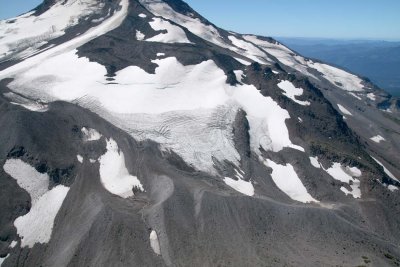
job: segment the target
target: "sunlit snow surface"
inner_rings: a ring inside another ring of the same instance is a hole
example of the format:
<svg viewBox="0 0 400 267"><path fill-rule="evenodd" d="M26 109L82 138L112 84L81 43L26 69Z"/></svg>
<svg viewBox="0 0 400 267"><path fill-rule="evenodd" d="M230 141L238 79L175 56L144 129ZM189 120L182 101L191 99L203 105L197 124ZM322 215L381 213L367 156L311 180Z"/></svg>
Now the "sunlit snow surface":
<svg viewBox="0 0 400 267"><path fill-rule="evenodd" d="M309 101L301 101L296 99L296 96L300 96L303 94L304 90L301 88L297 88L289 81L281 81L277 86L284 91L284 95L291 99L295 102L301 105L308 106L311 104Z"/></svg>
<svg viewBox="0 0 400 267"><path fill-rule="evenodd" d="M155 254L156 253L157 255L161 255L161 253L160 246L158 236L155 230L152 230L150 234L150 244Z"/></svg>
<svg viewBox="0 0 400 267"><path fill-rule="evenodd" d="M292 199L301 202L305 203L314 202L320 202L315 199L310 195L295 171L292 165L290 164L283 165L277 164L273 161L268 159L264 162L267 167L272 168L272 173L271 175L274 182L280 190L281 190L286 194Z"/></svg>
<svg viewBox="0 0 400 267"><path fill-rule="evenodd" d="M201 170L214 172L213 157L221 161L228 160L237 165L240 159L232 141L232 123L238 110L243 109L246 113L250 125L251 147L258 154L261 146L264 150L281 151L285 146L304 151L302 147L292 144L285 121L290 118L289 113L278 105L272 98L262 96L253 85L245 85L231 86L226 83L227 78L224 72L211 60L205 61L197 65L184 66L173 57L153 60L159 67L155 69L155 74L150 74L136 66L130 66L116 73L115 81L111 84L106 81L106 69L102 65L77 56L75 50L48 59L35 67L18 75L10 85L12 90L48 101L63 100L77 103L92 110L140 140L151 139L160 143L167 149L171 149L180 155L188 163Z"/></svg>
<svg viewBox="0 0 400 267"><path fill-rule="evenodd" d="M104 155L99 158L100 166L100 174L101 182L106 189L113 194L117 195L123 198L127 198L134 195L133 190L134 189L145 191L141 183L136 176L130 175L125 165L125 158L123 152L119 150L117 143L112 139L107 140L107 151Z"/></svg>
<svg viewBox="0 0 400 267"><path fill-rule="evenodd" d="M49 185L49 176L46 174L42 174L36 171L36 169L19 159L10 159L5 162L4 168L5 172L15 179L20 187L27 191L31 197L31 210L26 214L17 218L14 222L18 234L21 238L21 247L27 246L31 248L36 243L45 243L49 242L51 235L55 218L69 190L69 188L62 185L59 185L50 190L48 189Z"/></svg>
<svg viewBox="0 0 400 267"><path fill-rule="evenodd" d="M309 71L312 69L316 70L322 74L324 78L328 80L332 84L346 91L353 92L359 92L364 91L363 81L357 76L342 70L329 65L308 60L296 54L286 47L277 42L275 43L271 43L267 41L260 40L257 36L251 35L246 35L244 38L260 47L268 53L276 57L281 62L286 65L295 69L305 75L318 79Z"/></svg>
<svg viewBox="0 0 400 267"><path fill-rule="evenodd" d="M338 107L341 113L343 113L343 114L352 116L353 114L348 110L346 108L339 104L337 104Z"/></svg>
<svg viewBox="0 0 400 267"><path fill-rule="evenodd" d="M339 163L333 163L333 165L329 168L325 170L328 174L329 174L336 180L349 184L352 190L350 191L346 188L345 187L341 187L341 191L342 191L347 195L351 195L355 198L361 198L360 182L361 181L353 177L360 177L362 174L360 170L358 168L354 167L345 167L343 166Z"/></svg>
<svg viewBox="0 0 400 267"><path fill-rule="evenodd" d="M375 136L371 138L370 139L375 142L378 143L382 142L380 141L385 141L385 138L380 135L376 135L378 136Z"/></svg>
<svg viewBox="0 0 400 267"><path fill-rule="evenodd" d="M235 180L231 178L227 177L225 177L224 180L225 183L232 188L237 191L241 193L249 196L253 196L254 194L254 188L251 182L252 181L245 181L239 178L240 179Z"/></svg>
<svg viewBox="0 0 400 267"><path fill-rule="evenodd" d="M70 27L78 24L79 20L90 14L96 14L103 8L104 4L100 1L84 0L78 1L71 1L66 4L62 4L62 1L57 2L53 7L39 16L34 16L32 11L11 20L4 20L0 21L0 45L0 58L24 51L26 48L31 48L19 56L26 56L30 53L34 53L39 46L45 44L50 40L65 34L65 30Z"/></svg>
<svg viewBox="0 0 400 267"><path fill-rule="evenodd" d="M376 159L377 158L372 157L377 163L383 167L384 171L389 177L398 182L400 182L400 180L396 178L393 174L393 173L390 172L381 162Z"/></svg>
<svg viewBox="0 0 400 267"><path fill-rule="evenodd" d="M155 36L145 40L148 41L154 42L171 43L189 43L191 42L187 39L186 34L181 28L161 18L153 18L153 20L149 23L152 28L156 31L161 31L166 30L166 33L161 33Z"/></svg>

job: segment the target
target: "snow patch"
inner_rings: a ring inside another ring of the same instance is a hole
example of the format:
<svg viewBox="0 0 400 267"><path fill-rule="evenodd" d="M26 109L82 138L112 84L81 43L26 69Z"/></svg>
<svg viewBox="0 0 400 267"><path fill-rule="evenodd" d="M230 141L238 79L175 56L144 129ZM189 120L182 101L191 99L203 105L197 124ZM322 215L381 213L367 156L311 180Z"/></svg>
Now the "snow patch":
<svg viewBox="0 0 400 267"><path fill-rule="evenodd" d="M265 64L269 62L268 58L265 52L261 50L251 43L237 38L234 36L228 36L228 38L236 48L234 47L230 47L229 49L236 52L240 54L243 54L250 59L251 59L262 64Z"/></svg>
<svg viewBox="0 0 400 267"><path fill-rule="evenodd" d="M313 68L322 73L323 76L332 84L344 90L351 92L357 92L364 91L364 87L362 84L363 81L358 77L345 71L331 66L326 64L311 62L307 64Z"/></svg>
<svg viewBox="0 0 400 267"><path fill-rule="evenodd" d="M243 72L242 70L235 70L234 73L237 81L240 83L242 82L244 73Z"/></svg>
<svg viewBox="0 0 400 267"><path fill-rule="evenodd" d="M343 114L352 116L352 113L344 107L342 105L338 104L337 105L339 109Z"/></svg>
<svg viewBox="0 0 400 267"><path fill-rule="evenodd" d="M294 97L299 96L301 96L302 95L304 90L301 88L297 88L289 81L282 81L276 85L284 91L284 95L291 99L295 102L301 105L306 106L312 105L311 104L309 101L302 101L298 100Z"/></svg>
<svg viewBox="0 0 400 267"><path fill-rule="evenodd" d="M31 197L31 210L26 214L17 218L14 222L18 234L21 238L21 247L27 246L31 248L33 247L35 243L46 243L50 241L55 218L69 190L69 188L62 185L59 185L48 191L49 183L49 178L47 174L42 174L36 171L36 169L24 162L18 159L10 159L5 162L4 168L5 172L15 179L20 187L27 191Z"/></svg>
<svg viewBox="0 0 400 267"><path fill-rule="evenodd" d="M190 42L187 38L186 33L179 27L161 18L153 18L153 21L149 22L150 26L156 31L161 31L166 29L167 33L161 33L155 36L145 40L151 42L173 43L190 43Z"/></svg>
<svg viewBox="0 0 400 267"><path fill-rule="evenodd" d="M97 130L89 128L83 127L81 130L84 136L84 141L95 141L100 140L102 136Z"/></svg>
<svg viewBox="0 0 400 267"><path fill-rule="evenodd" d="M147 15L146 15L142 13L138 15L140 18L147 18Z"/></svg>
<svg viewBox="0 0 400 267"><path fill-rule="evenodd" d="M362 100L362 98L357 95L356 94L352 92L348 92L350 95L358 99L358 100Z"/></svg>
<svg viewBox="0 0 400 267"><path fill-rule="evenodd" d="M9 247L12 248L14 248L18 243L18 241L14 241L16 240L12 241Z"/></svg>
<svg viewBox="0 0 400 267"><path fill-rule="evenodd" d="M360 181L352 177L359 177L362 175L361 170L360 170L356 167L344 167L339 163L333 163L333 164L330 168L325 170L326 172L336 180L338 180L344 183L350 184L352 191L350 191L344 187L341 187L341 191L342 191L347 195L351 195L355 198L361 198Z"/></svg>
<svg viewBox="0 0 400 267"><path fill-rule="evenodd" d="M288 146L303 152L305 148L292 144L285 121L290 118L288 111L282 108L270 97L265 97L252 85L243 84L232 86L226 83L227 78L224 72L211 60L195 65L184 66L174 57L152 60L158 65L153 75L136 66L130 66L116 73L113 84L107 82L105 76L107 72L104 66L84 58L79 58L74 51L55 56L47 60L18 76L9 86L13 90L22 94L38 96L47 101L63 100L73 102L91 110L132 135L139 140L151 139L163 145L164 149L171 149L177 153L187 162L200 170L211 172L215 171L212 157L222 161L228 160L235 164L239 162L240 157L232 141L232 124L239 109L246 111L250 127L250 140L253 151L260 154L260 148L277 152Z"/></svg>
<svg viewBox="0 0 400 267"><path fill-rule="evenodd" d="M165 56L165 53L157 53L157 57L160 57Z"/></svg>
<svg viewBox="0 0 400 267"><path fill-rule="evenodd" d="M83 157L81 155L77 155L77 158L80 163L83 163Z"/></svg>
<svg viewBox="0 0 400 267"><path fill-rule="evenodd" d="M367 94L367 98L368 98L373 101L376 101L376 97L375 94L371 93L369 93Z"/></svg>
<svg viewBox="0 0 400 267"><path fill-rule="evenodd" d="M251 65L251 62L248 61L243 59L237 58L234 59L236 60L240 63L247 66Z"/></svg>
<svg viewBox="0 0 400 267"><path fill-rule="evenodd" d="M141 31L137 30L136 31L136 39L140 41L144 40L145 38L145 36Z"/></svg>
<svg viewBox="0 0 400 267"><path fill-rule="evenodd" d="M393 185L388 185L388 189L393 192L399 190L399 188Z"/></svg>
<svg viewBox="0 0 400 267"><path fill-rule="evenodd" d="M281 165L277 164L271 160L267 159L264 164L269 167L273 170L271 175L274 182L280 190L286 194L292 199L301 202L305 203L314 202L320 202L314 199L307 191L307 190L299 178L292 165L291 164Z"/></svg>
<svg viewBox="0 0 400 267"><path fill-rule="evenodd" d="M161 255L161 253L159 241L158 236L155 230L152 230L150 234L149 240L150 238L150 244L155 254L156 253L157 255Z"/></svg>
<svg viewBox="0 0 400 267"><path fill-rule="evenodd" d="M107 152L99 158L100 166L100 174L101 182L106 189L111 193L119 196L123 198L134 196L133 189L135 188L143 192L144 191L143 187L141 183L136 176L130 175L125 165L125 161L124 154L119 149L117 144L112 138L107 141Z"/></svg>
<svg viewBox="0 0 400 267"><path fill-rule="evenodd" d="M400 180L395 177L383 164L375 158L374 157L370 157L373 159L380 165L383 167L385 173L392 179L398 182L400 182Z"/></svg>
<svg viewBox="0 0 400 267"><path fill-rule="evenodd" d="M382 141L386 141L386 139L379 135L378 135L376 136L375 136L371 138L370 139L375 142L378 143L380 143Z"/></svg>
<svg viewBox="0 0 400 267"><path fill-rule="evenodd" d="M254 194L254 188L251 182L252 181L245 181L239 178L238 180L235 180L228 177L225 177L224 180L225 183L232 188L237 191L245 195L249 196L253 196Z"/></svg>
<svg viewBox="0 0 400 267"><path fill-rule="evenodd" d="M309 157L310 161L313 167L314 166L316 168L321 168L321 166L318 160L318 157Z"/></svg>
<svg viewBox="0 0 400 267"><path fill-rule="evenodd" d="M0 257L0 267L1 267L3 263L9 256L9 254L8 254L3 258Z"/></svg>

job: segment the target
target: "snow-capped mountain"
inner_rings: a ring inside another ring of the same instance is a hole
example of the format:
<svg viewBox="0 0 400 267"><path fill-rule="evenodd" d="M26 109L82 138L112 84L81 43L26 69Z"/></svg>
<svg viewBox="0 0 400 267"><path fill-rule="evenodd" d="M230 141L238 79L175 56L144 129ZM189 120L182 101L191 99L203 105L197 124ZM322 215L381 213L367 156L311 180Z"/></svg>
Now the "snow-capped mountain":
<svg viewBox="0 0 400 267"><path fill-rule="evenodd" d="M305 58L271 38L225 31L208 21L181 0L45 0L39 7L24 15L0 22L0 197L2 205L0 220L0 266L360 266L395 266L400 264L400 190L400 140L399 101L362 78L324 63Z"/></svg>

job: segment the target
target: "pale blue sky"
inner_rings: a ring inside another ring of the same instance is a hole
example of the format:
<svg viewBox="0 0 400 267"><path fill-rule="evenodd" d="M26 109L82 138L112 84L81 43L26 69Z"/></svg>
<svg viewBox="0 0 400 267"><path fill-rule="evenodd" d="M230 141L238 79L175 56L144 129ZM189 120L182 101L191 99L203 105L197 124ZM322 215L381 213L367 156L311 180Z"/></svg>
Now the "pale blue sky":
<svg viewBox="0 0 400 267"><path fill-rule="evenodd" d="M223 28L243 33L253 33L270 36L295 37L313 37L332 38L400 40L400 0L249 0L186 0L194 9L217 25ZM29 10L41 2L40 0L0 0L0 18L2 19L14 16Z"/></svg>

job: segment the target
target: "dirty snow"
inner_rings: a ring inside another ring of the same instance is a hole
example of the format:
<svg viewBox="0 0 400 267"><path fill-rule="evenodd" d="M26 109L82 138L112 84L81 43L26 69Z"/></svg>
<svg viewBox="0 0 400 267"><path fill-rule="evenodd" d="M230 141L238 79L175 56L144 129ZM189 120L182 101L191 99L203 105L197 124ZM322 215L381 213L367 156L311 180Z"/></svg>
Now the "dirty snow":
<svg viewBox="0 0 400 267"><path fill-rule="evenodd" d="M342 105L338 104L337 105L341 113L343 113L343 114L352 116L352 113L344 107Z"/></svg>
<svg viewBox="0 0 400 267"><path fill-rule="evenodd" d="M168 21L161 18L153 18L153 21L149 22L150 26L156 31L162 31L166 29L167 33L161 33L155 36L148 39L145 40L151 42L173 43L190 43L190 42L187 38L186 33L179 27L175 25L174 25Z"/></svg>
<svg viewBox="0 0 400 267"><path fill-rule="evenodd" d="M301 88L297 88L289 81L288 81L284 80L286 81L282 81L276 85L285 92L283 94L291 99L295 102L301 105L308 106L311 104L309 101L301 101L296 99L296 96L300 96L302 95L304 90Z"/></svg>
<svg viewBox="0 0 400 267"><path fill-rule="evenodd" d="M155 230L152 230L150 234L150 244L153 250L157 255L161 255L161 253L159 241L158 236Z"/></svg>
<svg viewBox="0 0 400 267"><path fill-rule="evenodd" d="M352 190L353 191L350 191L344 187L341 187L341 191L343 191L346 195L350 194L351 195L355 198L361 198L360 182L361 181L353 177L359 177L362 175L361 170L360 170L356 167L344 167L339 163L333 163L333 165L329 168L325 170L328 174L336 180L349 184Z"/></svg>
<svg viewBox="0 0 400 267"><path fill-rule="evenodd" d="M99 158L100 166L100 172L101 182L106 189L111 193L119 196L123 198L134 197L133 188L137 188L141 191L144 191L143 187L141 183L136 176L130 175L125 165L125 158L123 152L119 150L117 143L112 139L107 139L107 151L104 155Z"/></svg>
<svg viewBox="0 0 400 267"><path fill-rule="evenodd" d="M384 138L380 135L376 135L378 136L375 136L371 138L370 139L375 142L378 143L380 143L382 141L386 141L385 138Z"/></svg>
<svg viewBox="0 0 400 267"><path fill-rule="evenodd" d="M89 128L83 127L81 130L84 136L84 141L95 141L100 140L102 136L97 130Z"/></svg>
<svg viewBox="0 0 400 267"><path fill-rule="evenodd" d="M385 173L392 179L398 182L400 182L400 180L396 178L393 174L393 173L390 172L381 162L376 159L377 158L372 157L372 159L374 159L377 163L383 167Z"/></svg>
<svg viewBox="0 0 400 267"><path fill-rule="evenodd" d="M295 171L292 165L290 164L283 165L277 164L271 160L267 159L264 164L269 167L273 170L271 175L274 182L280 190L286 194L292 199L301 202L305 203L314 202L320 202L315 199L310 195Z"/></svg>
<svg viewBox="0 0 400 267"><path fill-rule="evenodd" d="M239 180L235 180L228 177L225 177L224 180L225 183L232 188L237 191L245 195L252 196L254 195L254 188L251 182L252 181L245 181L239 178L237 179Z"/></svg>
<svg viewBox="0 0 400 267"><path fill-rule="evenodd" d="M31 210L26 214L17 218L14 222L18 234L21 238L21 247L27 246L31 248L33 247L35 243L45 243L49 242L51 236L55 218L69 190L69 188L62 185L59 185L49 190L49 178L47 174L42 174L36 171L36 169L19 159L10 159L5 162L4 168L5 172L15 179L20 187L27 191L31 197Z"/></svg>

